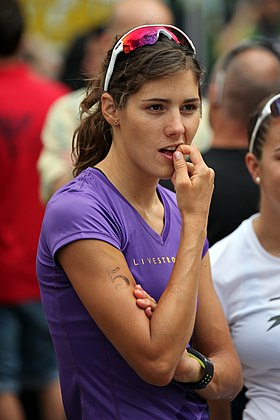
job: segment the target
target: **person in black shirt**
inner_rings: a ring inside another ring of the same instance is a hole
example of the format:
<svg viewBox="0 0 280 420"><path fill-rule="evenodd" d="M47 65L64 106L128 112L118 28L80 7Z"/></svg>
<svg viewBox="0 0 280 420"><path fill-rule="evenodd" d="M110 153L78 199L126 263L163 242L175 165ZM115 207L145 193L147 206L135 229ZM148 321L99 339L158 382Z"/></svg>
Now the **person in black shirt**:
<svg viewBox="0 0 280 420"><path fill-rule="evenodd" d="M210 207L207 234L210 246L226 236L238 227L241 222L259 210L259 188L253 181L246 167L245 156L248 150L248 140L247 129L249 117L263 99L279 90L280 82L280 46L263 37L258 37L250 39L243 40L217 61L212 74L208 91L209 119L213 134L211 148L202 154L206 164L215 170L215 186ZM231 404L231 418L235 420L241 420L244 407L246 403L245 388L236 397ZM226 419L227 409L221 401L210 408L214 419Z"/></svg>
<svg viewBox="0 0 280 420"><path fill-rule="evenodd" d="M230 233L243 221L258 210L259 196L259 189L253 182L246 168L244 158L248 150L247 125L250 114L254 111L261 100L279 90L280 82L280 48L278 44L273 43L266 39L258 37L252 39L244 40L219 59L213 71L208 91L209 111L209 119L213 134L210 149L203 153L203 157L207 165L213 168L215 172L215 187L210 209L208 225L208 237L210 246Z"/></svg>

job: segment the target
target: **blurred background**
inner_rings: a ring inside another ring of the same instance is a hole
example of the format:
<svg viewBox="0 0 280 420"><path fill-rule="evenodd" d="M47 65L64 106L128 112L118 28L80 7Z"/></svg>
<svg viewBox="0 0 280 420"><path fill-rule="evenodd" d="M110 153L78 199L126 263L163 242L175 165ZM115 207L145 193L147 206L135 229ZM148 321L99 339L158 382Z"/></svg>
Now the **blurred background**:
<svg viewBox="0 0 280 420"><path fill-rule="evenodd" d="M42 2L38 0L20 0L24 10L27 27L25 49L28 56L38 70L55 79L69 46L79 35L92 28L105 25L110 17L112 6L119 0L46 0ZM186 31L193 40L197 48L200 60L207 68L207 74L215 57L215 43L218 36L231 18L239 2L234 0L183 0L165 0L176 16L176 24ZM255 0L247 2L243 0L242 3L259 3Z"/></svg>
<svg viewBox="0 0 280 420"><path fill-rule="evenodd" d="M211 71L212 65L219 55L224 52L241 39L250 35L260 34L279 39L280 27L280 0L165 0L176 16L176 24L188 33L196 45L200 62L206 67L206 80ZM40 71L53 78L59 73L61 64L64 60L70 45L88 30L104 26L110 17L112 6L119 0L47 0L43 2L39 0L20 0L24 11L27 24L26 47L26 54L29 54L29 58Z"/></svg>

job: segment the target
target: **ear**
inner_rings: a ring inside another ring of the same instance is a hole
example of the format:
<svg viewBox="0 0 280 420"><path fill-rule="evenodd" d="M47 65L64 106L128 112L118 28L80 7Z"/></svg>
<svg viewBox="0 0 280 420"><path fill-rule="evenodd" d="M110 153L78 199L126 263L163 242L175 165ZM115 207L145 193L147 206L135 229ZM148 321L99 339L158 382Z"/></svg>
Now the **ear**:
<svg viewBox="0 0 280 420"><path fill-rule="evenodd" d="M101 103L102 113L107 122L112 126L117 119L118 121L118 112L115 106L115 105L114 101L112 97L109 93L105 92L101 97Z"/></svg>
<svg viewBox="0 0 280 420"><path fill-rule="evenodd" d="M208 87L207 97L209 104L211 104L213 107L216 103L216 99L215 101L216 95L216 87L214 82L210 82L209 86Z"/></svg>
<svg viewBox="0 0 280 420"><path fill-rule="evenodd" d="M259 161L254 154L250 153L247 153L245 157L245 162L248 170L253 180L256 184L259 184L260 176L260 168Z"/></svg>
<svg viewBox="0 0 280 420"><path fill-rule="evenodd" d="M223 93L225 78L225 73L222 69L216 73L216 74L212 81L210 82L209 86L208 95L208 99L212 106L216 106L217 107L221 106Z"/></svg>

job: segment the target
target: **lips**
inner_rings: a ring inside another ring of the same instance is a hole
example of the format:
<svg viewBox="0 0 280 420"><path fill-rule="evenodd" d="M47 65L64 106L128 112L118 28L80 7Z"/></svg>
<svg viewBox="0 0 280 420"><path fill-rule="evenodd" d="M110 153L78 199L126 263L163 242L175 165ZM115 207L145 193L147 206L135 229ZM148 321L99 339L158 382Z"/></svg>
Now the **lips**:
<svg viewBox="0 0 280 420"><path fill-rule="evenodd" d="M176 149L176 147L168 147L160 149L160 152L168 155L172 156Z"/></svg>

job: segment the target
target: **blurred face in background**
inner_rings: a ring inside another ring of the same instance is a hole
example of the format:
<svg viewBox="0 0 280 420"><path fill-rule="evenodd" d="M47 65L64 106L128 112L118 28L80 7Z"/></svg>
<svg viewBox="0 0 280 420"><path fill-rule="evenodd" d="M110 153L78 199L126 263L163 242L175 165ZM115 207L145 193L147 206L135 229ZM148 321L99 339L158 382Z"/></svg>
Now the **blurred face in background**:
<svg viewBox="0 0 280 420"><path fill-rule="evenodd" d="M85 56L83 60L82 67L83 71L89 75L93 72L97 71L102 63L106 53L113 45L117 37L134 27L150 23L157 23L174 24L174 17L170 8L161 0L120 0L114 5L113 9L111 19L106 30L99 36L94 36L89 39L85 48Z"/></svg>
<svg viewBox="0 0 280 420"><path fill-rule="evenodd" d="M259 162L259 176L261 180L261 188L262 200L266 201L268 205L276 209L280 212L280 117L276 118L272 118L270 126L266 135L265 140L262 151L262 156Z"/></svg>
<svg viewBox="0 0 280 420"><path fill-rule="evenodd" d="M81 71L89 77L92 73L96 73L99 69L104 59L105 52L103 47L104 41L103 39L106 34L102 34L98 36L91 36L87 41L85 46L84 55L81 65Z"/></svg>
<svg viewBox="0 0 280 420"><path fill-rule="evenodd" d="M280 29L280 0L261 0L260 3L260 8L262 19L266 24L267 25L271 24L272 25L279 26L279 31Z"/></svg>

